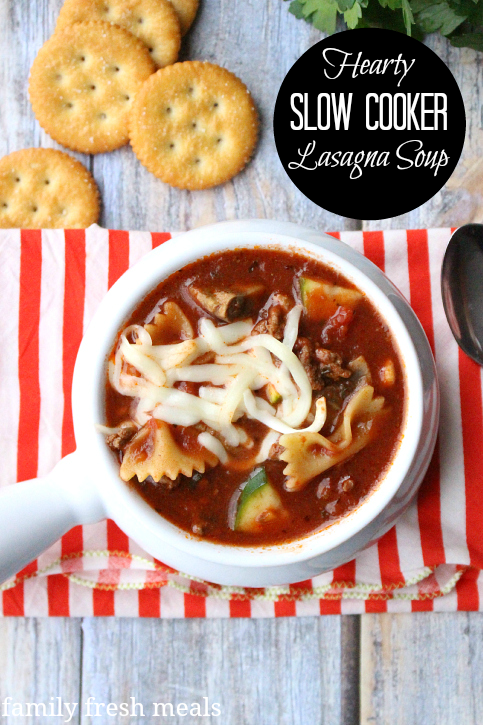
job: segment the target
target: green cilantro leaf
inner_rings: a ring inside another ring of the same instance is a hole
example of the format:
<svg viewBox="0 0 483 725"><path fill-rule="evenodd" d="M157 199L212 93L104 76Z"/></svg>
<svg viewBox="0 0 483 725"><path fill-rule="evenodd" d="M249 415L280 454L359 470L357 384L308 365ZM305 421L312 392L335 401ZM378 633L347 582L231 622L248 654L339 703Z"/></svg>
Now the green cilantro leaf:
<svg viewBox="0 0 483 725"><path fill-rule="evenodd" d="M352 8L349 9L344 12L344 19L349 29L353 29L357 27L359 20L362 16L362 9L358 2L355 2Z"/></svg>
<svg viewBox="0 0 483 725"><path fill-rule="evenodd" d="M483 52L483 0L284 0L289 2L289 11L297 18L305 20L327 34L335 33L338 14L342 16L348 28L368 28L372 27L395 30L409 34L422 40L427 33L438 32L448 37L454 47L468 47Z"/></svg>
<svg viewBox="0 0 483 725"><path fill-rule="evenodd" d="M379 0L380 5L385 8L387 7L392 10L401 9L402 7L402 0Z"/></svg>
<svg viewBox="0 0 483 725"><path fill-rule="evenodd" d="M337 1L338 9L340 13L344 13L347 11L352 9L357 4L356 0L335 0Z"/></svg>
<svg viewBox="0 0 483 725"><path fill-rule="evenodd" d="M418 13L417 18L418 23L426 33L430 33L438 31L443 35L448 35L454 31L459 25L465 21L467 16L457 14L450 6L448 2L444 1L425 8Z"/></svg>
<svg viewBox="0 0 483 725"><path fill-rule="evenodd" d="M475 32L471 33L468 33L450 37L451 44L456 47L465 47L473 49L480 52L483 52L483 32Z"/></svg>
<svg viewBox="0 0 483 725"><path fill-rule="evenodd" d="M336 25L338 9L337 3L330 0L324 0L319 9L314 13L312 21L314 27L329 34L333 34L336 29Z"/></svg>
<svg viewBox="0 0 483 725"><path fill-rule="evenodd" d="M473 6L469 8L465 8L465 12L467 9L468 15L468 21L472 24L476 26L483 25L483 2L478 2L478 4ZM472 4L474 0L468 0ZM472 28L473 31L477 30L477 28Z"/></svg>
<svg viewBox="0 0 483 725"><path fill-rule="evenodd" d="M416 14L430 7L435 5L438 0L411 0L411 8L413 13Z"/></svg>
<svg viewBox="0 0 483 725"><path fill-rule="evenodd" d="M289 10L297 17L305 19L311 23L318 29L329 34L335 33L338 8L338 3L334 0L292 0Z"/></svg>
<svg viewBox="0 0 483 725"><path fill-rule="evenodd" d="M402 8L403 18L407 34L411 36L411 27L414 22L413 14L408 0L402 0Z"/></svg>
<svg viewBox="0 0 483 725"><path fill-rule="evenodd" d="M305 17L303 11L303 3L299 0L292 0L292 1L289 7L289 12L291 12L296 18L301 19Z"/></svg>

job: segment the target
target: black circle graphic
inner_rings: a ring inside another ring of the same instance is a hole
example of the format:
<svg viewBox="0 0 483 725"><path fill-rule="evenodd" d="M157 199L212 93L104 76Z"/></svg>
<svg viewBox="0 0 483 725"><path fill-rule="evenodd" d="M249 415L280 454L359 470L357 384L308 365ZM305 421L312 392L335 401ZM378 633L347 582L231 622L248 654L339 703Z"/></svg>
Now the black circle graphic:
<svg viewBox="0 0 483 725"><path fill-rule="evenodd" d="M443 61L431 50L420 42L399 32L376 29L343 32L320 41L296 61L282 83L276 102L274 114L274 133L277 150L287 174L300 191L321 207L339 215L359 219L379 219L397 216L413 210L434 196L445 184L458 162L464 143L466 122L463 100L455 79Z"/></svg>

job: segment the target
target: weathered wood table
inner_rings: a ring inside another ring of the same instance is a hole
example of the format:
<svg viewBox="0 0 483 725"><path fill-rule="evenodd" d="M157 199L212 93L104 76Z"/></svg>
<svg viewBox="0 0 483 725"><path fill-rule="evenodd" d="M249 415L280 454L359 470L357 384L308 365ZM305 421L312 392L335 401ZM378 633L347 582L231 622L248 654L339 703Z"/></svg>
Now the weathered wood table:
<svg viewBox="0 0 483 725"><path fill-rule="evenodd" d="M138 702L190 702L205 696L221 705L222 716L202 719L229 725L370 725L480 725L483 721L483 621L479 614L372 615L271 620L249 620L7 619L0 622L0 694L22 702L48 702L51 696L74 702L93 696L101 702L122 702L134 695ZM287 178L277 158L271 128L274 100L282 79L295 60L322 35L290 14L283 0L202 0L200 15L183 45L182 58L205 59L224 65L242 77L252 91L262 115L263 130L255 161L234 181L212 191L191 193L169 188L147 173L127 147L112 154L83 158L100 185L104 206L101 223L108 228L158 230L186 229L225 219L264 217L298 222L321 230L401 228L456 225L473 220L483 221L482 69L480 56L471 51L457 51L441 39L431 38L429 43L452 69L464 95L468 118L467 141L462 161L445 189L420 209L397 219L367 222L344 219L325 212L302 196ZM55 146L35 121L27 96L28 71L38 50L53 30L62 0L0 0L0 154L28 146ZM60 718L2 718L9 724L62 722ZM93 718L92 723L144 723L150 718ZM197 722L201 719L181 716L169 722ZM74 716L73 723L86 723L92 719Z"/></svg>

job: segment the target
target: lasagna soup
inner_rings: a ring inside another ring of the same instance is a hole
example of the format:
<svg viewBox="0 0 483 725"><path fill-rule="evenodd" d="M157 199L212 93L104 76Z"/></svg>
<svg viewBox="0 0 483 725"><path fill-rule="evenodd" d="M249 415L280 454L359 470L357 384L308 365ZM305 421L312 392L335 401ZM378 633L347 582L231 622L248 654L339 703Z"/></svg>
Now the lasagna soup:
<svg viewBox="0 0 483 725"><path fill-rule="evenodd" d="M275 249L258 248L228 251L208 256L172 274L142 301L118 335L109 357L106 386L106 426L99 426L120 462L120 474L160 515L190 534L216 542L237 545L267 545L295 540L329 525L358 506L381 481L399 445L405 413L405 381L395 341L382 318L364 294L337 272L314 259Z"/></svg>

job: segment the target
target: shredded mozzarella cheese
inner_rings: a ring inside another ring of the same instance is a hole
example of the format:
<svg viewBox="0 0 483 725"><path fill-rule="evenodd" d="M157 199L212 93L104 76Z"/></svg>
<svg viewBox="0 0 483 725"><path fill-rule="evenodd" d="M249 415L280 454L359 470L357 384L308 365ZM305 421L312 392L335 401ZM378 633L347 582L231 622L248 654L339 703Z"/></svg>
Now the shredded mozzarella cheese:
<svg viewBox="0 0 483 725"><path fill-rule="evenodd" d="M243 429L233 424L244 415L260 421L271 430L261 445L266 457L273 442L277 440L280 433L317 432L322 428L326 417L325 398L317 400L315 418L309 426L303 429L298 428L309 418L312 401L312 389L304 368L292 350L297 337L302 305L296 305L287 315L284 338L282 342L268 334L252 335L253 323L246 320L216 327L212 320L202 319L199 324L199 337L171 345L153 345L149 333L139 325L131 325L123 331L113 362L109 363L109 381L118 392L133 398L134 420L142 426L152 417L171 424L191 426L202 422L221 435L229 447L251 442ZM219 439L203 431L197 439L222 461L228 460L228 454ZM272 385L281 397L281 403L274 407L254 392L268 384ZM196 396L173 386L180 381L203 383ZM196 365L196 359L208 352L215 353L214 362ZM132 374L133 367L137 374Z"/></svg>
<svg viewBox="0 0 483 725"><path fill-rule="evenodd" d="M272 415L266 411L257 406L257 401L250 390L246 390L244 396L244 403L247 411L253 419L258 420L271 429L283 434L294 433L317 432L321 429L325 422L326 416L326 407L325 398L319 398L316 403L316 413L314 421L307 427L302 429L298 428L292 428L280 419Z"/></svg>
<svg viewBox="0 0 483 725"><path fill-rule="evenodd" d="M228 455L224 447L220 441L212 435L207 432L202 432L198 437L198 442L204 447L218 457L219 460L223 463L228 463Z"/></svg>
<svg viewBox="0 0 483 725"><path fill-rule="evenodd" d="M296 355L281 342L270 335L266 334L251 336L243 341L241 347L245 349L251 349L258 346L263 346L285 363L289 371L300 391L300 395L294 405L292 412L285 417L285 422L289 425L293 427L301 425L307 416L311 406L312 400L312 389L306 372Z"/></svg>
<svg viewBox="0 0 483 725"><path fill-rule="evenodd" d="M270 430L263 440L259 450L259 452L255 460L255 463L262 463L268 458L271 449L274 444L278 442L280 435L277 431Z"/></svg>
<svg viewBox="0 0 483 725"><path fill-rule="evenodd" d="M283 344L291 350L292 350L298 335L299 322L303 308L303 305L296 305L288 312L284 331Z"/></svg>
<svg viewBox="0 0 483 725"><path fill-rule="evenodd" d="M123 334L121 337L120 351L127 363L131 365L135 368L150 382L158 386L163 386L166 381L166 377L163 371L157 363L149 356L144 353L137 345L129 343Z"/></svg>

